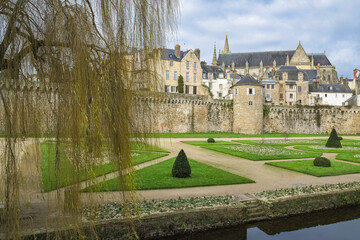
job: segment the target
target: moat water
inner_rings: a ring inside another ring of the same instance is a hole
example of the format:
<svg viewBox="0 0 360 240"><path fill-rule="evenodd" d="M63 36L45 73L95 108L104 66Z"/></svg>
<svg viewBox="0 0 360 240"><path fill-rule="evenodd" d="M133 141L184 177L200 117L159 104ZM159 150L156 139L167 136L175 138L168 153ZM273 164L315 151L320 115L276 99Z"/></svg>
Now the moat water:
<svg viewBox="0 0 360 240"><path fill-rule="evenodd" d="M229 228L210 231L170 237L160 239L163 240L233 240L305 240L317 240L321 239L332 240L347 240L360 239L360 207L353 207L351 208L347 208L314 213L280 219L276 220L266 221Z"/></svg>

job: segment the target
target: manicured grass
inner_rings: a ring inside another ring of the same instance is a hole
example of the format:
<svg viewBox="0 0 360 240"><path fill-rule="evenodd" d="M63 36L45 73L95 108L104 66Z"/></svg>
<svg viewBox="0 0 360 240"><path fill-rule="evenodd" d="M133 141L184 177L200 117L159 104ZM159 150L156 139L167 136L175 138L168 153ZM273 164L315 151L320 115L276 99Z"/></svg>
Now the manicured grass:
<svg viewBox="0 0 360 240"><path fill-rule="evenodd" d="M282 133L276 133L254 134L255 135L245 134L231 133L223 132L211 132L207 133L155 133L147 135L147 137L160 138L248 138L265 137L263 138L272 137L313 137L328 136L328 134L300 134L292 133L288 134Z"/></svg>
<svg viewBox="0 0 360 240"><path fill-rule="evenodd" d="M360 165L357 165L335 161L331 161L331 167L317 167L313 165L313 160L300 160L296 161L291 161L273 162L265 163L269 165L286 169L311 175L319 177L328 176L334 176L347 174L360 173Z"/></svg>
<svg viewBox="0 0 360 240"><path fill-rule="evenodd" d="M132 141L130 146L132 150L139 151L143 151L160 152L169 153L169 151L165 149L158 147L157 146L142 142L134 141Z"/></svg>
<svg viewBox="0 0 360 240"><path fill-rule="evenodd" d="M344 139L340 141L343 147L344 146L351 146L360 147L360 141L356 140L346 139Z"/></svg>
<svg viewBox="0 0 360 240"><path fill-rule="evenodd" d="M325 145L327 140L323 139L264 139L260 140L233 140L232 142L240 143L245 144L257 145L274 146L284 146L303 145L308 145L321 144Z"/></svg>
<svg viewBox="0 0 360 240"><path fill-rule="evenodd" d="M214 140L217 142L213 143L209 143L205 140L206 141L182 141L180 142L184 143L197 146L205 146L222 145L229 145L234 144L234 143L226 141L223 141L219 140L221 141Z"/></svg>
<svg viewBox="0 0 360 240"><path fill-rule="evenodd" d="M296 146L293 148L300 150L307 151L318 152L325 153L323 152L330 153L339 153L347 151L348 152L352 152L356 151L360 152L360 147L352 146L344 146L341 148L331 148L327 147L324 145L313 145L309 146Z"/></svg>
<svg viewBox="0 0 360 240"><path fill-rule="evenodd" d="M56 184L55 169L55 148L56 146L54 142L41 142L42 160L42 175L43 189L45 192L57 189L58 188L70 185L80 181L84 181L93 178L107 174L118 170L115 164L110 162L108 163L91 166L86 169L80 170L79 174L76 173L74 166L71 162L67 157L64 150L60 147L60 162L59 169L58 185ZM167 153L157 152L151 152L133 151L132 154L132 164L135 165L156 159L162 157L167 156Z"/></svg>
<svg viewBox="0 0 360 240"><path fill-rule="evenodd" d="M192 172L190 178L173 178L171 172L175 157L165 161L139 170L135 172L135 177L136 185L138 190L159 189L181 188L190 187L202 186L225 185L234 184L253 183L254 181L210 166L190 159L189 160ZM115 178L93 186L84 190L85 191L119 191L119 183L117 178Z"/></svg>
<svg viewBox="0 0 360 240"><path fill-rule="evenodd" d="M347 161L360 163L360 152L346 152L342 153L339 153L336 157L336 159L343 160Z"/></svg>
<svg viewBox="0 0 360 240"><path fill-rule="evenodd" d="M264 160L290 159L309 158L318 157L322 155L321 153L310 152L306 152L281 148L281 147L264 146L248 145L242 145L238 145L216 146L202 146L203 148L223 153L255 161Z"/></svg>

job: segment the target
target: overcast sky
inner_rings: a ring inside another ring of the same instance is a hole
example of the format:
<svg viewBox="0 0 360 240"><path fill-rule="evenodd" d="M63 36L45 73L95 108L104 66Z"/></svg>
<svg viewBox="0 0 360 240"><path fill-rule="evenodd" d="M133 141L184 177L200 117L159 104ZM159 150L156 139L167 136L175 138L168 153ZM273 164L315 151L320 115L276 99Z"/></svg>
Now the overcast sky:
<svg viewBox="0 0 360 240"><path fill-rule="evenodd" d="M321 53L325 52L331 63L335 66L339 76L353 78L353 68L360 68L360 0L238 0L234 1L228 0L181 0L181 15L176 36L168 42L168 48L174 48L175 43L180 43L182 50L200 48L201 52L201 59L211 65L214 44L216 40L217 51L224 48L225 35L228 34L229 44L231 52L271 51L276 50L295 50L300 40L307 53Z"/></svg>

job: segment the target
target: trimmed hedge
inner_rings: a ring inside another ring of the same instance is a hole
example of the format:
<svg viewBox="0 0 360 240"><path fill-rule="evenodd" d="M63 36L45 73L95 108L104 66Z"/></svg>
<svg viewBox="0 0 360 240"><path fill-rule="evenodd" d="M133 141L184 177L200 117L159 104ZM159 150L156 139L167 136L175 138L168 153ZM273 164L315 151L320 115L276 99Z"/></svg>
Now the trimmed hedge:
<svg viewBox="0 0 360 240"><path fill-rule="evenodd" d="M326 147L335 148L342 148L342 146L339 138L335 129L334 127L331 132L330 136L326 144Z"/></svg>
<svg viewBox="0 0 360 240"><path fill-rule="evenodd" d="M191 173L191 168L189 162L185 153L183 150L182 148L175 160L172 170L172 176L174 177L181 178L185 178L190 177Z"/></svg>
<svg viewBox="0 0 360 240"><path fill-rule="evenodd" d="M314 161L313 162L314 166L323 167L331 167L331 164L330 160L324 157L316 157Z"/></svg>
<svg viewBox="0 0 360 240"><path fill-rule="evenodd" d="M209 143L215 143L215 140L212 138L208 138L207 141Z"/></svg>

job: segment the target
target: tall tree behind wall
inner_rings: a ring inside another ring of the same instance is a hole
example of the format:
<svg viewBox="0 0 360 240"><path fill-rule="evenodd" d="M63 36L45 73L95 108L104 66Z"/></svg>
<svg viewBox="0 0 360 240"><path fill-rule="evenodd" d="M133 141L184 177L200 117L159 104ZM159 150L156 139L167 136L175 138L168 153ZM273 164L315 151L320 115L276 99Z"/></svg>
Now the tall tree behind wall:
<svg viewBox="0 0 360 240"><path fill-rule="evenodd" d="M104 149L109 150L110 161L114 163L120 171L131 167L129 140L130 136L140 137L151 127L132 118L134 93L144 86L151 91L157 88L157 74L154 73L160 53L156 49L165 46L165 37L175 30L178 13L178 1L154 0L150 1L136 0L1 0L0 5L0 104L3 109L5 135L0 165L1 176L0 202L4 202L3 225L2 231L6 238L21 238L20 210L22 206L20 187L20 137L38 136L45 130L41 128L44 118L52 117L49 128L55 136L56 146L55 170L56 184L60 187L60 168L61 162L60 149L65 149L67 157L71 160L75 170L72 181L80 182L80 172L104 161ZM36 102L34 97L24 98L24 86L36 85L42 88L51 108L51 112L28 111L41 102ZM81 202L76 200L80 187L79 183L70 187L74 200L72 226L78 226L81 219ZM120 185L123 198L134 198L134 195L126 195L127 191L133 189L133 180L119 174ZM55 195L58 202L63 202L63 192L59 189ZM54 88L58 89L55 95L46 91ZM48 200L54 195L42 196Z"/></svg>

